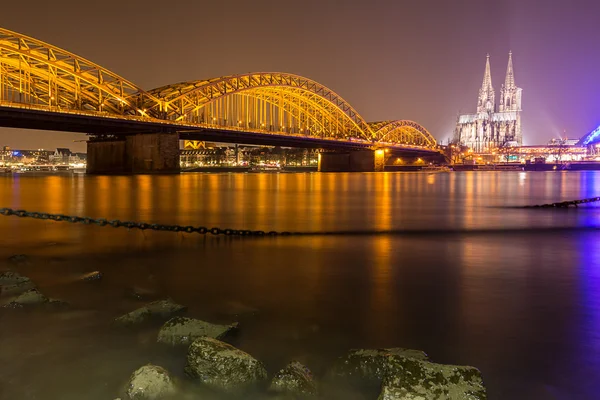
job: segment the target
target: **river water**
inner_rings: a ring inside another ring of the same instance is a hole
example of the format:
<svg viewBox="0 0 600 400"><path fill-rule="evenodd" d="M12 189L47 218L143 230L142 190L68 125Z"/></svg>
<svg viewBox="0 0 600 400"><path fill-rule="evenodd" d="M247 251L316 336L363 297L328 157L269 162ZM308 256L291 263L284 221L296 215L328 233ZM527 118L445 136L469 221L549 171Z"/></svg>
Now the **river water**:
<svg viewBox="0 0 600 400"><path fill-rule="evenodd" d="M597 399L600 388L600 236L600 208L589 206L568 210L522 209L517 206L600 195L600 172L467 172L463 173L269 174L185 174L178 176L5 175L0 177L0 207L124 220L243 229L310 231L364 231L362 235L348 235L259 238L235 238L119 229L0 216L0 270L11 267L31 278L46 295L70 302L69 310L0 310L0 399L114 399L135 369L149 361L164 366L183 380L184 352L156 345L156 327L117 332L109 325L114 318L144 304L127 295L133 288L189 306L188 315L214 322L240 321L241 328L234 344L263 361L271 374L295 358L322 377L333 360L352 347L404 347L425 350L435 362L474 365L481 370L491 399ZM77 280L80 274L100 270L105 277L94 284ZM5 260L13 254L27 254L30 263L14 267ZM356 394L337 398L363 398Z"/></svg>

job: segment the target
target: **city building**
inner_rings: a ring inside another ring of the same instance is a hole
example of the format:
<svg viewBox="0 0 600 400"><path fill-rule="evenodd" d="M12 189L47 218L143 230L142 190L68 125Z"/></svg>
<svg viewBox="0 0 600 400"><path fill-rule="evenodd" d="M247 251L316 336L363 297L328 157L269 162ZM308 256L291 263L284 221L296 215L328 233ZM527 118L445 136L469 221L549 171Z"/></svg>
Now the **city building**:
<svg viewBox="0 0 600 400"><path fill-rule="evenodd" d="M67 165L72 164L81 164L86 162L87 154L85 153L74 153L65 148L59 148L54 151L41 149L33 150L24 150L12 149L5 145L0 152L0 165L36 165L59 164Z"/></svg>
<svg viewBox="0 0 600 400"><path fill-rule="evenodd" d="M501 88L499 104L496 104L495 91L492 84L490 61L489 54L487 57L483 82L482 86L479 91L476 114L459 115L454 134L455 143L468 147L476 153L487 153L496 148L510 146L522 146L521 110L522 89L516 86L513 67L512 53L509 53L509 57L505 81Z"/></svg>
<svg viewBox="0 0 600 400"><path fill-rule="evenodd" d="M283 148L279 147L256 146L215 146L195 149L186 148L180 151L180 163L183 168L188 168L202 166L213 167L222 166L262 166L266 165L277 166L316 166L318 158L318 150L314 149Z"/></svg>

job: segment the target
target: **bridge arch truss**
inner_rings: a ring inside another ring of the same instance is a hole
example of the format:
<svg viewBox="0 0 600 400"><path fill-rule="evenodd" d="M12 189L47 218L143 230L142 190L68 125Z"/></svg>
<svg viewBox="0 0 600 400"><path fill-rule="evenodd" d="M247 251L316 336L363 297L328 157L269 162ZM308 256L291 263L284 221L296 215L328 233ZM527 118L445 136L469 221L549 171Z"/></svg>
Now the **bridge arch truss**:
<svg viewBox="0 0 600 400"><path fill-rule="evenodd" d="M113 116L144 116L142 104L153 103L159 104L157 100L129 81L94 63L59 48L30 37L0 28L0 104L17 104L59 111L97 113Z"/></svg>
<svg viewBox="0 0 600 400"><path fill-rule="evenodd" d="M344 139L355 138L365 140L374 140L374 135L369 126L353 107L330 89L310 79L291 74L281 73L261 72L223 77L214 79L181 83L150 90L151 95L162 100L165 111L165 119L181 122L231 127L243 130L262 131L286 134L295 134L335 139Z"/></svg>
<svg viewBox="0 0 600 400"><path fill-rule="evenodd" d="M382 143L396 143L422 147L435 148L437 144L436 139L421 125L413 121L405 120L390 120L392 121L371 122L370 126L374 133L376 141Z"/></svg>

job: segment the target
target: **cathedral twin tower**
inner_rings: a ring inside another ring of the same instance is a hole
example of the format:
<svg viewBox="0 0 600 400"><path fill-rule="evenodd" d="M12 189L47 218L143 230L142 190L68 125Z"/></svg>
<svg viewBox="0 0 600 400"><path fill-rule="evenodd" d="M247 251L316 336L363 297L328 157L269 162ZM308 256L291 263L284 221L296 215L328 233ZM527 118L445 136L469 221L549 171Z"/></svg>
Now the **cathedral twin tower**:
<svg viewBox="0 0 600 400"><path fill-rule="evenodd" d="M521 105L522 89L516 86L513 69L512 54L510 52L505 82L501 89L498 108L496 107L495 94L492 84L489 54L487 57L484 77L482 86L479 91L479 95L476 114L468 114L459 116L455 132L455 140L462 145L467 146L477 153L488 153L499 147L508 146L522 146L521 119Z"/></svg>

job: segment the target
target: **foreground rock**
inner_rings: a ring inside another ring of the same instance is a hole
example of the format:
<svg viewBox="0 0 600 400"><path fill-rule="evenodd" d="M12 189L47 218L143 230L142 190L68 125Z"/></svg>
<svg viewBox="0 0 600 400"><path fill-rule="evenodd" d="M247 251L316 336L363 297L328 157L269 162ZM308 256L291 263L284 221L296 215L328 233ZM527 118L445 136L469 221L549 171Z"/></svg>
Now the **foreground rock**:
<svg viewBox="0 0 600 400"><path fill-rule="evenodd" d="M35 284L30 280L22 282L8 285L0 285L0 296L15 296L23 293L24 292L35 288Z"/></svg>
<svg viewBox="0 0 600 400"><path fill-rule="evenodd" d="M475 368L466 366L458 366L437 364L412 358L398 356L391 359L389 367L390 374L384 379L381 392L377 400L404 400L408 399L431 400L485 400L487 397L480 371Z"/></svg>
<svg viewBox="0 0 600 400"><path fill-rule="evenodd" d="M213 338L205 337L193 341L188 350L187 361L184 371L187 375L210 387L230 392L240 392L254 388L259 385L267 379L267 373L262 363L246 353L230 345Z"/></svg>
<svg viewBox="0 0 600 400"><path fill-rule="evenodd" d="M13 285L20 284L28 282L30 282L30 279L15 272L10 271L0 272L0 285Z"/></svg>
<svg viewBox="0 0 600 400"><path fill-rule="evenodd" d="M420 360L428 360L428 356L423 351L401 348L390 348L386 349L354 349L349 351L348 354L338 359L333 369L332 374L334 378L341 378L355 381L364 381L371 384L380 384L387 375L390 361L395 357L405 357Z"/></svg>
<svg viewBox="0 0 600 400"><path fill-rule="evenodd" d="M150 400L161 399L175 394L175 386L168 372L162 367L149 364L140 368L133 373L129 381L126 392L129 399L134 400Z"/></svg>
<svg viewBox="0 0 600 400"><path fill-rule="evenodd" d="M167 319L180 312L186 310L185 306L176 303L170 299L161 300L150 303L143 307L137 309L118 318L114 321L116 325L125 326L129 326L142 323L154 319Z"/></svg>
<svg viewBox="0 0 600 400"><path fill-rule="evenodd" d="M274 376L269 387L270 392L286 395L291 397L308 398L316 397L317 393L317 388L311 372L307 367L296 361L293 361L277 373Z"/></svg>
<svg viewBox="0 0 600 400"><path fill-rule="evenodd" d="M13 301L6 305L5 307L15 308L19 308L25 306L45 304L50 302L50 299L44 295L36 289L30 289L16 297Z"/></svg>
<svg viewBox="0 0 600 400"><path fill-rule="evenodd" d="M3 305L2 307L7 308L21 308L33 306L39 306L43 305L52 308L64 308L70 305L66 302L59 300L51 299L46 296L37 289L33 288L25 291L8 303ZM27 284L23 283L22 285Z"/></svg>
<svg viewBox="0 0 600 400"><path fill-rule="evenodd" d="M209 323L201 320L183 317L174 317L165 323L161 328L158 335L158 342L174 345L188 345L198 338L206 336L211 338L220 339L224 337L229 333L237 329L238 325L237 323L229 325L221 325Z"/></svg>

